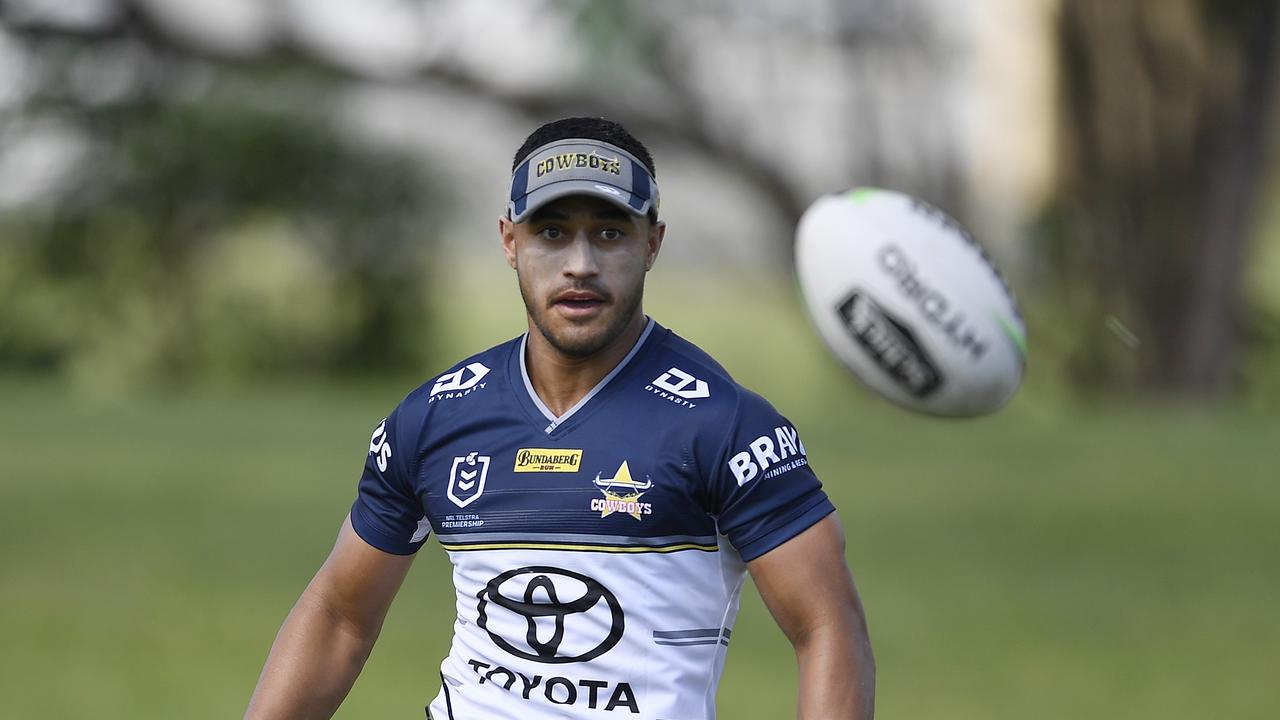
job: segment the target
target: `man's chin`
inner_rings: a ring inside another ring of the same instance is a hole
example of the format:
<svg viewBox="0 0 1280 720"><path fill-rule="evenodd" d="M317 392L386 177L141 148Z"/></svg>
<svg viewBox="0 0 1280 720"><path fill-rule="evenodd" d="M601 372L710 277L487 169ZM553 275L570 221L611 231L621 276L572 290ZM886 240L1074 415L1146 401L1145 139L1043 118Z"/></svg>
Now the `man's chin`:
<svg viewBox="0 0 1280 720"><path fill-rule="evenodd" d="M608 345L610 339L607 332L607 327L592 328L576 326L567 329L563 328L555 329L543 329L542 334L551 346L566 356L578 358L588 357L598 352Z"/></svg>
<svg viewBox="0 0 1280 720"><path fill-rule="evenodd" d="M543 336L554 349L569 357L580 358L588 357L605 349L624 331L627 323L622 321L613 313L603 313L587 318L569 318L554 315L541 317L541 322L535 323Z"/></svg>
<svg viewBox="0 0 1280 720"><path fill-rule="evenodd" d="M605 350L625 332L638 308L638 303L632 306L629 314L623 307L611 303L600 312L587 314L567 314L558 312L554 305L546 311L531 315L535 325L548 344L566 357L585 358Z"/></svg>

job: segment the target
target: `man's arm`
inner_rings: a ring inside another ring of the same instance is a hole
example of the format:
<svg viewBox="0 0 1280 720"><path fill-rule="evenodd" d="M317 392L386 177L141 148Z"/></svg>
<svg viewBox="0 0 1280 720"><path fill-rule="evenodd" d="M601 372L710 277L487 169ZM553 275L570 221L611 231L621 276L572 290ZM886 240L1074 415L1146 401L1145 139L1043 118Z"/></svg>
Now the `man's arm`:
<svg viewBox="0 0 1280 720"><path fill-rule="evenodd" d="M875 667L864 612L845 559L843 531L834 512L794 538L748 563L748 568L767 607L795 649L799 671L798 717L802 720L872 720L874 709Z"/></svg>
<svg viewBox="0 0 1280 720"><path fill-rule="evenodd" d="M351 688L375 642L388 609L406 575L414 557L388 554L369 545L354 532L349 517L344 522L333 550L293 608L278 633L245 715L246 720L330 718Z"/></svg>

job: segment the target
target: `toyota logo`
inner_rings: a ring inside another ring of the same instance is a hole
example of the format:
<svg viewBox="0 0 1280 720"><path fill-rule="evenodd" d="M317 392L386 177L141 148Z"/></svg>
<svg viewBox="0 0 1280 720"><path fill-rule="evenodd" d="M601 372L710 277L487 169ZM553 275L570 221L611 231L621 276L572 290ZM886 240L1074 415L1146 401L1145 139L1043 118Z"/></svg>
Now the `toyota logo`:
<svg viewBox="0 0 1280 720"><path fill-rule="evenodd" d="M493 578L478 595L479 600L477 625L487 631L493 643L516 657L537 662L557 664L589 661L607 652L620 640L624 630L624 614L615 595L595 579L569 570L545 566L528 566L507 571Z"/></svg>

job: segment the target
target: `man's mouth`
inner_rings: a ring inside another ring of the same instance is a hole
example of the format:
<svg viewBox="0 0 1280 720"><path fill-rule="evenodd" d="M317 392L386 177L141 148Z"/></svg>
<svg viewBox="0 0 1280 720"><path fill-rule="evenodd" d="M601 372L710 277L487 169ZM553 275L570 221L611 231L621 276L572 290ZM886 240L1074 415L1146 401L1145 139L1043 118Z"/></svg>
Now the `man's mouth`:
<svg viewBox="0 0 1280 720"><path fill-rule="evenodd" d="M554 304L562 305L573 308L587 308L601 305L605 302L599 294L584 292L567 292L556 297Z"/></svg>
<svg viewBox="0 0 1280 720"><path fill-rule="evenodd" d="M572 314L588 314L604 305L605 301L602 295L593 292L579 291L569 291L555 296L552 304Z"/></svg>

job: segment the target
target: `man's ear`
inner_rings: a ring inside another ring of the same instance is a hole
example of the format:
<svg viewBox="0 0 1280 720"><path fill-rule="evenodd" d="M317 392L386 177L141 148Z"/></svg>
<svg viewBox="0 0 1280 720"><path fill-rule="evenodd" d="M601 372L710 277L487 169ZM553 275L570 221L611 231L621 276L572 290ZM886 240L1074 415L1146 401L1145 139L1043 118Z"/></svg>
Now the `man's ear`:
<svg viewBox="0 0 1280 720"><path fill-rule="evenodd" d="M651 270L655 263L659 253L665 236L666 224L664 221L658 221L650 225L646 248L645 271Z"/></svg>
<svg viewBox="0 0 1280 720"><path fill-rule="evenodd" d="M504 255L509 265L512 269L516 269L515 224L509 218L504 215L499 217L499 231Z"/></svg>

